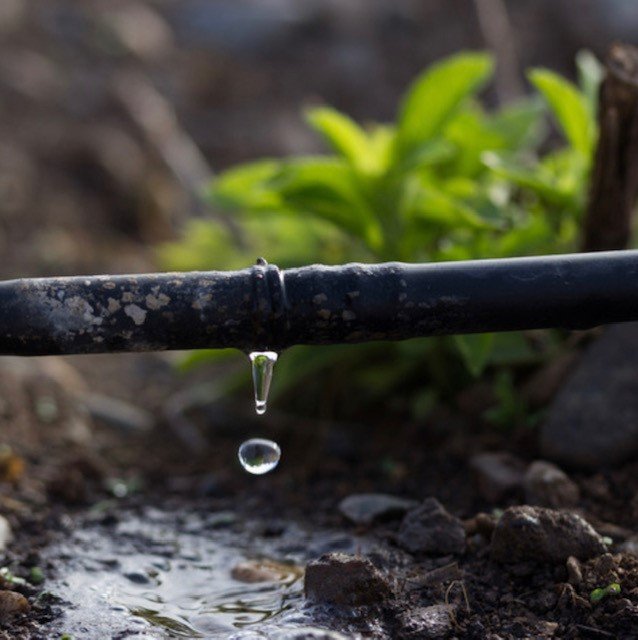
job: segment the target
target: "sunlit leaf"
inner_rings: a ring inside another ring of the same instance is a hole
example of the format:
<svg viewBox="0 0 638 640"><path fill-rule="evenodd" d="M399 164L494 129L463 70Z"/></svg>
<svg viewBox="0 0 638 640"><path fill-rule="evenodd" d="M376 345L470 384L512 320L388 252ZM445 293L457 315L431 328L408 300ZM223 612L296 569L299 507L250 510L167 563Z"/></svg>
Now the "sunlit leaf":
<svg viewBox="0 0 638 640"><path fill-rule="evenodd" d="M504 142L504 147L512 151L518 151L538 144L541 140L544 129L542 119L545 109L543 102L536 98L527 98L504 106L490 118L490 125L501 135Z"/></svg>
<svg viewBox="0 0 638 640"><path fill-rule="evenodd" d="M544 69L534 69L529 74L530 80L548 103L559 127L572 147L588 158L591 155L595 138L596 126L586 98L575 85L550 70Z"/></svg>
<svg viewBox="0 0 638 640"><path fill-rule="evenodd" d="M433 185L415 178L406 188L404 198L401 204L401 209L405 218L420 221L434 225L439 225L452 228L462 226L475 229L487 229L491 227L491 223L484 219L470 206Z"/></svg>
<svg viewBox="0 0 638 640"><path fill-rule="evenodd" d="M587 100L591 113L595 118L596 115L599 91L605 72L602 64L590 50L580 50L576 56L576 63L580 88Z"/></svg>
<svg viewBox="0 0 638 640"><path fill-rule="evenodd" d="M376 150L361 127L347 116L334 109L325 107L309 109L306 114L306 119L313 128L320 133L335 152L346 160L353 167L364 172L373 172L382 164L375 156Z"/></svg>
<svg viewBox="0 0 638 640"><path fill-rule="evenodd" d="M561 206L572 201L573 193L571 189L562 188L553 181L550 176L533 167L527 167L505 156L491 152L487 152L482 155L482 162L493 171L496 175L509 181L521 187L529 189L549 203Z"/></svg>
<svg viewBox="0 0 638 640"><path fill-rule="evenodd" d="M208 199L216 206L231 210L245 209L276 210L281 207L281 202L276 192L270 187L269 182L281 169L280 162L275 160L263 160L242 165L225 171L212 180L207 190Z"/></svg>
<svg viewBox="0 0 638 640"><path fill-rule="evenodd" d="M373 212L359 187L357 178L352 169L345 162L325 157L309 157L286 163L271 184L288 208L300 214L309 214L328 220L344 230L374 245L380 241L380 232Z"/></svg>
<svg viewBox="0 0 638 640"><path fill-rule="evenodd" d="M409 152L419 145L441 134L442 128L465 99L476 92L488 80L493 68L493 60L488 54L467 52L455 55L431 66L417 78L408 90L401 103L398 120L398 146L402 153Z"/></svg>

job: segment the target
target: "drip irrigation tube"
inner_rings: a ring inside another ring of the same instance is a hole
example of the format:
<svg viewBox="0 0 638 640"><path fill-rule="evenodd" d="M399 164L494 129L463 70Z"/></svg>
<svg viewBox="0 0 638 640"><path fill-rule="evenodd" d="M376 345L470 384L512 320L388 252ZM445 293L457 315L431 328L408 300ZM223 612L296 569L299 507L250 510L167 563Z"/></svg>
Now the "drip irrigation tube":
<svg viewBox="0 0 638 640"><path fill-rule="evenodd" d="M313 266L283 270L260 259L254 267L238 271L26 279L0 282L0 354L36 355L234 347L243 350L280 350L296 344L329 344L384 340L399 340L423 336L532 329L555 327L579 329L610 323L638 320L638 251L613 252L425 264L390 263L374 265Z"/></svg>

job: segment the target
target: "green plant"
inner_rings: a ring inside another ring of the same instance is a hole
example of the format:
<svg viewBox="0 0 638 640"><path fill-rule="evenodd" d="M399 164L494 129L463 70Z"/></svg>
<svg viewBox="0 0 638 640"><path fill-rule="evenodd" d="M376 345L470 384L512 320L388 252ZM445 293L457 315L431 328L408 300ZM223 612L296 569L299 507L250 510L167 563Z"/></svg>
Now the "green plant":
<svg viewBox="0 0 638 640"><path fill-rule="evenodd" d="M617 595L621 593L621 588L620 584L616 583L611 583L605 587L597 588L591 591L590 596L590 601L593 603L597 603L599 602L608 596L613 595Z"/></svg>
<svg viewBox="0 0 638 640"><path fill-rule="evenodd" d="M592 55L579 54L580 88L547 69L533 69L528 75L537 95L489 112L476 98L491 76L494 61L486 53L461 53L434 64L417 77L400 102L396 123L360 125L329 106L307 110L306 119L331 150L329 154L258 161L231 168L215 178L207 192L212 206L233 216L241 231L240 247L226 227L210 220L192 221L183 240L160 250L165 267L177 269L245 268L258 254L283 267L319 262L330 264L352 261L400 261L419 262L555 253L573 250L576 246L596 137L595 98L601 70ZM425 414L438 400L453 397L459 389L486 371L508 371L537 363L561 348L557 334L551 334L541 349L527 335L512 333L425 339L404 343L312 348L295 346L279 361L272 394L286 394L306 409L313 393L323 408L332 404L341 389L367 403L389 398L418 414ZM547 107L566 144L554 144L544 153ZM189 362L225 358L225 352L196 354ZM320 378L324 391L320 396L309 382Z"/></svg>
<svg viewBox="0 0 638 640"><path fill-rule="evenodd" d="M8 566L0 567L0 579L1 579L8 583L22 586L27 584L27 581L23 578L15 575Z"/></svg>
<svg viewBox="0 0 638 640"><path fill-rule="evenodd" d="M44 573L40 567L35 566L30 569L29 573L29 577L28 579L30 583L37 586L42 584L46 580Z"/></svg>

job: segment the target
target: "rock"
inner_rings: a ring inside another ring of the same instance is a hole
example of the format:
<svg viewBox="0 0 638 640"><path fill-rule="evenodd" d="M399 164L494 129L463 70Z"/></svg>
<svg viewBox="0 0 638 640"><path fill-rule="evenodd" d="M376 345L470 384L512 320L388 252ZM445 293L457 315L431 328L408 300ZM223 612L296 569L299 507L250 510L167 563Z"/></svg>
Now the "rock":
<svg viewBox="0 0 638 640"><path fill-rule="evenodd" d="M360 606L380 603L388 599L392 594L392 590L388 581L374 566L370 561L365 558L338 553L328 553L309 563L306 568L304 583L304 592L307 599L312 602L320 604L331 604L349 606Z"/></svg>
<svg viewBox="0 0 638 640"><path fill-rule="evenodd" d="M575 514L538 507L524 506L509 507L501 517L494 531L491 546L492 557L495 561L503 563L523 563L529 561L540 563L564 563L571 556L584 560L605 553L606 549L603 539L584 519Z"/></svg>
<svg viewBox="0 0 638 640"><path fill-rule="evenodd" d="M453 633L453 608L449 605L439 604L426 607L411 609L402 614L399 618L399 622L402 628L399 634L399 638L407 640L443 640Z"/></svg>
<svg viewBox="0 0 638 640"><path fill-rule="evenodd" d="M150 584L150 580L148 576L144 573L137 571L126 573L123 575L130 581L135 584L141 585Z"/></svg>
<svg viewBox="0 0 638 640"><path fill-rule="evenodd" d="M4 621L18 614L27 612L30 608L29 602L27 600L23 595L14 591L6 590L0 590L0 621Z"/></svg>
<svg viewBox="0 0 638 640"><path fill-rule="evenodd" d="M9 522L5 517L0 515L0 551L4 551L9 543L12 539L12 531Z"/></svg>
<svg viewBox="0 0 638 640"><path fill-rule="evenodd" d="M545 461L535 461L529 467L524 477L523 484L526 502L533 505L559 509L575 507L580 498L580 492L578 487L560 468L553 464Z"/></svg>
<svg viewBox="0 0 638 640"><path fill-rule="evenodd" d="M581 584L583 580L582 568L578 559L570 555L566 562L566 566L568 577L568 582L574 586L577 586Z"/></svg>
<svg viewBox="0 0 638 640"><path fill-rule="evenodd" d="M474 475L479 493L484 499L490 502L498 502L510 495L516 493L522 487L525 467L524 463L513 455L506 452L485 452L473 456L469 463Z"/></svg>
<svg viewBox="0 0 638 640"><path fill-rule="evenodd" d="M463 525L468 536L479 534L487 540L490 540L494 529L496 525L496 516L481 512L474 517L463 522Z"/></svg>
<svg viewBox="0 0 638 640"><path fill-rule="evenodd" d="M638 556L638 535L632 536L627 539L618 546L618 551L625 554L636 556Z"/></svg>
<svg viewBox="0 0 638 640"><path fill-rule="evenodd" d="M440 555L451 554L461 554L465 549L465 530L460 520L448 513L440 503L434 498L427 498L419 507L407 513L402 522L397 537L398 545L411 553L436 554Z"/></svg>
<svg viewBox="0 0 638 640"><path fill-rule="evenodd" d="M636 372L635 354L638 349L638 323L625 323L608 327L603 335L587 349L577 367L557 396L541 429L540 444L544 456L569 466L591 468L616 464L636 455L638 451L638 376Z"/></svg>
<svg viewBox="0 0 638 640"><path fill-rule="evenodd" d="M353 494L343 499L339 505L340 512L348 519L355 524L362 525L370 525L376 522L402 517L407 511L418 506L418 502L390 495L370 493L371 494Z"/></svg>

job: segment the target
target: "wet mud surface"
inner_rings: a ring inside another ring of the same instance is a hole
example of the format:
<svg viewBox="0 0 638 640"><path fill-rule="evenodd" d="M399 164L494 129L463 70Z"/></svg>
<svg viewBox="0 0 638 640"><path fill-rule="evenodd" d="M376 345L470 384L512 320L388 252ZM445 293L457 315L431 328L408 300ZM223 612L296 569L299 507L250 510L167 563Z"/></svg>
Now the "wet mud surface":
<svg viewBox="0 0 638 640"><path fill-rule="evenodd" d="M62 613L50 627L50 632L81 637L116 637L245 638L268 637L313 625L312 612L304 610L302 569L309 557L335 540L334 533L302 531L298 526L288 525L278 536L264 537L262 523L243 519L230 512L173 512L144 508L129 512L102 515L92 523L70 524L69 533L43 553L44 561L61 567L60 576L48 583L48 588L64 601ZM354 538L340 536L337 543L345 549L354 551L357 545Z"/></svg>

